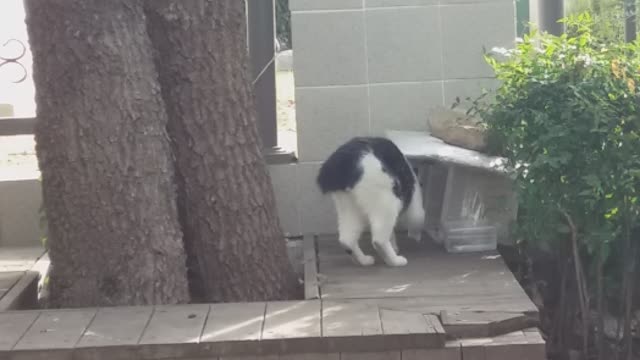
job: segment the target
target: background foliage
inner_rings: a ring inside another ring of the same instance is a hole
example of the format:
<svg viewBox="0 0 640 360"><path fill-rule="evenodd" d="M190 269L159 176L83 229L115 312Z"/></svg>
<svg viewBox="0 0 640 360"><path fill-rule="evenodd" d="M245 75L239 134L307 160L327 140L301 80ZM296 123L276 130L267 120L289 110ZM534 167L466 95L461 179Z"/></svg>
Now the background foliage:
<svg viewBox="0 0 640 360"><path fill-rule="evenodd" d="M275 7L276 5L276 30L277 38L283 48L291 49L292 42L291 41L290 11L289 8L289 0L276 0Z"/></svg>
<svg viewBox="0 0 640 360"><path fill-rule="evenodd" d="M573 283L563 282L562 292L572 289L579 307L583 352L588 350L593 329L603 329L603 317L610 311L623 318L627 350L631 352L631 310L635 279L635 266L639 240L635 233L640 223L640 203L637 198L640 181L640 98L638 94L640 79L640 43L624 43L612 29L596 22L587 12L564 19L568 32L560 37L535 34L526 37L511 51L503 50L486 57L502 84L495 94L497 101L489 103L478 101L472 110L480 114L489 130L491 153L506 157L514 172L520 203L516 234L521 242L558 256L560 261L570 265ZM598 330L596 344L600 354L604 352L604 331ZM592 327L591 309L597 308L599 316Z"/></svg>

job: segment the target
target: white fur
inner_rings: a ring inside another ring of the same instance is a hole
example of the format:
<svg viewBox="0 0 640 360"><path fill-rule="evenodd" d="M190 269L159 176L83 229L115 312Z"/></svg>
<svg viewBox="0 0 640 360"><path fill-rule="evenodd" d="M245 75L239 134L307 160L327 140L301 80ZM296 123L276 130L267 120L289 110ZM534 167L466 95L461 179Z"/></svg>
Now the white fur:
<svg viewBox="0 0 640 360"><path fill-rule="evenodd" d="M332 193L332 198L334 202L338 218L339 241L344 248L350 250L353 258L357 263L363 266L369 266L374 264L374 258L363 253L359 245L360 236L367 226L371 228L373 246L388 266L403 266L407 264L407 259L399 255L394 230L402 208L402 201L393 194L393 178L383 171L383 167L380 161L372 154L365 154L361 161L363 175L354 188L346 191ZM416 178L413 197L404 215L404 219L409 229L409 234L418 240L424 221L425 214L423 209L421 189Z"/></svg>

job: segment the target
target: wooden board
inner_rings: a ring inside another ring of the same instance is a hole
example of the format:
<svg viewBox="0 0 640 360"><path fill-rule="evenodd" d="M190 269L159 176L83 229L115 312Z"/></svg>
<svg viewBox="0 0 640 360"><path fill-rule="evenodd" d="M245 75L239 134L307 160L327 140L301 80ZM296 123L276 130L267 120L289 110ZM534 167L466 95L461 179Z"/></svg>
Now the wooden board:
<svg viewBox="0 0 640 360"><path fill-rule="evenodd" d="M36 262L45 252L44 248L38 246L34 247L2 247L0 250L0 273L7 272L18 272L30 270Z"/></svg>
<svg viewBox="0 0 640 360"><path fill-rule="evenodd" d="M261 339L265 340L274 339L286 339L312 337L321 337L321 325L320 318L321 310L319 301L284 301L282 302L269 302L267 305L264 326Z"/></svg>
<svg viewBox="0 0 640 360"><path fill-rule="evenodd" d="M36 309L38 306L38 287L39 273L34 271L26 271L21 273L16 283L7 291L0 294L0 312L11 310L23 310Z"/></svg>
<svg viewBox="0 0 640 360"><path fill-rule="evenodd" d="M199 342L209 311L210 306L206 304L197 304L193 305L157 306L154 311L150 321L140 340L139 344L161 344L194 343Z"/></svg>
<svg viewBox="0 0 640 360"><path fill-rule="evenodd" d="M402 352L401 359L416 359L453 360L463 351L465 358L489 360L473 356L491 354L493 360L527 359L544 360L544 340L536 329L527 329L492 338L465 339L447 343L435 349L428 341L445 333L436 316L379 308L376 304L356 303L346 301L326 301L326 323L319 332L319 302L278 302L265 304L256 303L212 305L207 316L202 306L175 306L158 308L171 310L158 317L154 317L153 326L159 331L167 330L166 342L135 344L135 335L154 307L100 309L97 313L93 311L77 310L11 312L0 314L0 358L24 359L81 360L117 360L140 359L154 360L179 359L307 359L319 360L394 358ZM197 320L196 312L206 317L208 323L200 338L212 341L194 342L190 336L198 332L199 326L184 321L184 317ZM101 337L99 341L83 340L86 336L97 330L104 334L110 334L119 330L122 324L122 333L114 337ZM270 323L264 322L266 339L256 340L256 333L262 326L261 313L265 308ZM219 316L213 315L219 305ZM10 350L16 341L19 345ZM244 346L250 343L260 346ZM311 303L316 306L304 307Z"/></svg>
<svg viewBox="0 0 640 360"><path fill-rule="evenodd" d="M341 337L371 335L381 335L383 331L378 307L374 305L334 301L323 301L323 313L322 332L324 337Z"/></svg>
<svg viewBox="0 0 640 360"><path fill-rule="evenodd" d="M200 343L208 346L213 356L214 355L223 357L232 354L236 355L243 354L258 354L262 352L260 341L266 309L266 303L262 302L256 302L252 303L237 303L213 304L200 339Z"/></svg>
<svg viewBox="0 0 640 360"><path fill-rule="evenodd" d="M319 255L319 271L327 279L320 286L322 300L342 300L367 301L378 304L382 307L397 310L410 310L438 314L443 310L452 311L496 311L530 313L537 314L536 308L497 253L449 254L428 242L420 245L399 239L401 253L409 259L408 266L396 268L384 265L379 259L373 267L356 266L340 248L335 237L322 237L318 239ZM370 251L366 245L363 250Z"/></svg>
<svg viewBox="0 0 640 360"><path fill-rule="evenodd" d="M2 299L7 292L15 285L24 274L24 271L19 271L15 272L0 272L0 299Z"/></svg>
<svg viewBox="0 0 640 360"><path fill-rule="evenodd" d="M153 311L153 307L115 307L113 308L103 308L99 309L94 319L82 336L79 341L77 347L91 347L129 345L134 345L138 343L146 326L148 324Z"/></svg>
<svg viewBox="0 0 640 360"><path fill-rule="evenodd" d="M324 348L322 342L318 340L321 336L321 302L317 300L308 300L304 301L291 301L269 302L267 305L264 326L261 337L262 342L261 347L261 352L268 353L279 353L323 352Z"/></svg>
<svg viewBox="0 0 640 360"><path fill-rule="evenodd" d="M446 336L437 319L429 315L426 316L417 312L380 309L380 313L383 331L386 343L396 342L399 349L430 348L443 348L446 341Z"/></svg>
<svg viewBox="0 0 640 360"><path fill-rule="evenodd" d="M306 235L303 240L304 270L304 280L305 298L306 300L317 299L319 298L319 289L317 267L315 243L315 237L311 235Z"/></svg>
<svg viewBox="0 0 640 360"><path fill-rule="evenodd" d="M78 310L43 311L33 324L15 346L13 350L56 349L73 349L94 317L96 313L95 309Z"/></svg>
<svg viewBox="0 0 640 360"><path fill-rule="evenodd" d="M517 331L521 331L532 326L536 325L536 319L522 313L477 311L473 312L468 311L456 312L451 313L444 310L440 316L443 326L450 337L455 338L474 338L499 336Z"/></svg>
<svg viewBox="0 0 640 360"><path fill-rule="evenodd" d="M5 312L0 314L0 351L4 351L11 350L22 336L33 323L40 314L36 312Z"/></svg>
<svg viewBox="0 0 640 360"><path fill-rule="evenodd" d="M237 303L213 304L200 340L200 342L241 341L253 341L260 340L266 309L266 303L262 302L256 302L254 303Z"/></svg>

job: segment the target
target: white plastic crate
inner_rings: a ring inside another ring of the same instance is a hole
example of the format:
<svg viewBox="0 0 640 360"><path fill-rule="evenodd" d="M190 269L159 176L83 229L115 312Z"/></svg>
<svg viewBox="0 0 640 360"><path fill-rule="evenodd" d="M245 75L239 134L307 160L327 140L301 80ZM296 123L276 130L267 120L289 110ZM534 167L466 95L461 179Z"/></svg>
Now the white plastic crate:
<svg viewBox="0 0 640 360"><path fill-rule="evenodd" d="M468 221L463 220L459 221L452 221L444 223L444 245L447 252L455 253L494 251L497 247L497 234L496 227L492 225L487 225L486 222L475 223Z"/></svg>

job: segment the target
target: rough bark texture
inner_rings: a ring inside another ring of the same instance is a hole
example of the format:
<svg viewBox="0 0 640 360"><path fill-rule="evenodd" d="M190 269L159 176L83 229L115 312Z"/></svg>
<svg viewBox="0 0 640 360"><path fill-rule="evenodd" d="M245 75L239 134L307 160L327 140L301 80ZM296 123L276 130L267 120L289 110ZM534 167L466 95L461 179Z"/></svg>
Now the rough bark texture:
<svg viewBox="0 0 640 360"><path fill-rule="evenodd" d="M49 233L49 245L52 268L50 275L51 306L78 307L105 305L179 303L188 301L185 257L177 215L172 158L166 128L167 115L161 97L141 2L126 0L26 0L28 30L33 54L38 120L35 131Z"/></svg>
<svg viewBox="0 0 640 360"><path fill-rule="evenodd" d="M156 65L160 75L160 81L169 115L169 132L173 140L182 189L179 202L187 246L195 256L201 287L196 286L192 290L203 290L198 299L211 302L271 300L289 298L296 286L295 276L288 260L284 238L278 220L271 181L261 154L251 85L249 81L249 61L247 50L245 2L236 0L148 0L146 4L149 31L156 51Z"/></svg>

